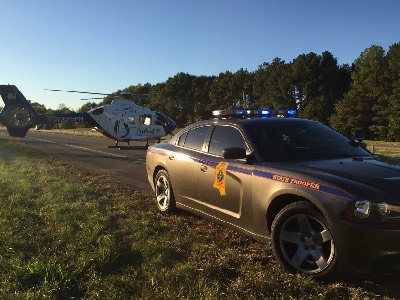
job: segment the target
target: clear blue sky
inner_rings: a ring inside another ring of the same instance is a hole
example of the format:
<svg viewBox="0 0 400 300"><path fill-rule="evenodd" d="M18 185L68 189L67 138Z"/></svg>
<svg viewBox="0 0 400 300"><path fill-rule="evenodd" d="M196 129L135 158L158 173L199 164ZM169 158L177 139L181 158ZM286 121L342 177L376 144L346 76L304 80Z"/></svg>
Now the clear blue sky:
<svg viewBox="0 0 400 300"><path fill-rule="evenodd" d="M232 0L23 0L0 0L0 84L16 84L26 98L43 104L48 108L56 108L61 103L75 110L85 103L79 100L83 95L47 92L44 88L102 92L107 93L133 85L149 82L153 84L165 81L179 72L184 72L195 75L216 75L227 70L235 72L242 67L253 72L261 64L277 57L289 62L302 53L330 51L338 60L339 64L352 63L367 48L374 44L381 46L386 50L394 43L400 42L400 0L394 0Z"/></svg>

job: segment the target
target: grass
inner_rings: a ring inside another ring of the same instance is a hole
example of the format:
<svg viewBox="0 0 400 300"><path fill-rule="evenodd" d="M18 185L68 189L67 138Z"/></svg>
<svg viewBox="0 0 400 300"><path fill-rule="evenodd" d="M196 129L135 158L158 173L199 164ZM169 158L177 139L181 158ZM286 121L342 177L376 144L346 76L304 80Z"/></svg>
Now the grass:
<svg viewBox="0 0 400 300"><path fill-rule="evenodd" d="M394 142L374 141L365 141L367 145L367 149L372 152L376 154L387 156L400 158L400 142Z"/></svg>
<svg viewBox="0 0 400 300"><path fill-rule="evenodd" d="M240 234L184 212L168 215L158 213L152 198L108 177L96 175L69 163L51 158L35 150L0 137L0 246L0 295L2 299L379 299L394 299L400 296L400 291L383 283L367 280L321 283L301 275L293 275L283 272L277 264L269 247Z"/></svg>

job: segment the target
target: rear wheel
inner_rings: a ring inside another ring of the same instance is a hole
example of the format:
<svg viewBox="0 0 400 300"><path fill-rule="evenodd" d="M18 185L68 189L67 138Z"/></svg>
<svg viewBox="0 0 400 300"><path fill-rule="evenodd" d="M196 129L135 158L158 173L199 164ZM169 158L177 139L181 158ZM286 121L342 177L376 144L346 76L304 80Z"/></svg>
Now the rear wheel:
<svg viewBox="0 0 400 300"><path fill-rule="evenodd" d="M158 209L163 212L169 213L175 210L175 201L171 184L168 174L166 170L159 170L155 178L155 199Z"/></svg>
<svg viewBox="0 0 400 300"><path fill-rule="evenodd" d="M271 233L273 251L283 268L291 272L303 273L318 278L325 278L330 277L336 272L337 266L336 260L337 256L334 238L325 219L315 207L309 203L304 201L291 204L282 209L273 221Z"/></svg>

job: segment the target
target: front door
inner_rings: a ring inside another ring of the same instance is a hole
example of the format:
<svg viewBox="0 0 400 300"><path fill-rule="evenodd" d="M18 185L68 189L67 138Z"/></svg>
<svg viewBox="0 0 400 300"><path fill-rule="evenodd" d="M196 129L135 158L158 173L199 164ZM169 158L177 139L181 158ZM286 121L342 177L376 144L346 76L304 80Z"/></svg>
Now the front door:
<svg viewBox="0 0 400 300"><path fill-rule="evenodd" d="M215 213L215 210L219 211L219 215L237 219L241 217L244 194L249 192L244 190L245 182L247 187L251 189L251 167L243 160L224 159L222 156L222 150L231 147L240 147L246 149L248 148L240 132L237 128L229 126L215 126L208 147L207 151L199 162L199 199L203 205Z"/></svg>

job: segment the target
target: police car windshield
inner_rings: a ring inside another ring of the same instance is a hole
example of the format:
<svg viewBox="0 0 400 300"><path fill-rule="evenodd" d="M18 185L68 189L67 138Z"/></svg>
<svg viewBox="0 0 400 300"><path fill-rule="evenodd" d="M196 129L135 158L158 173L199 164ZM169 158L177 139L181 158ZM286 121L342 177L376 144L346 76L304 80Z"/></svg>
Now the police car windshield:
<svg viewBox="0 0 400 300"><path fill-rule="evenodd" d="M258 122L243 124L245 128L260 154L263 161L269 161L273 162L286 161L314 160L321 159L330 159L342 157L356 157L371 156L370 153L361 147L352 145L349 139L332 129L320 123L311 121L296 121L288 120L286 123L283 119L275 122Z"/></svg>

